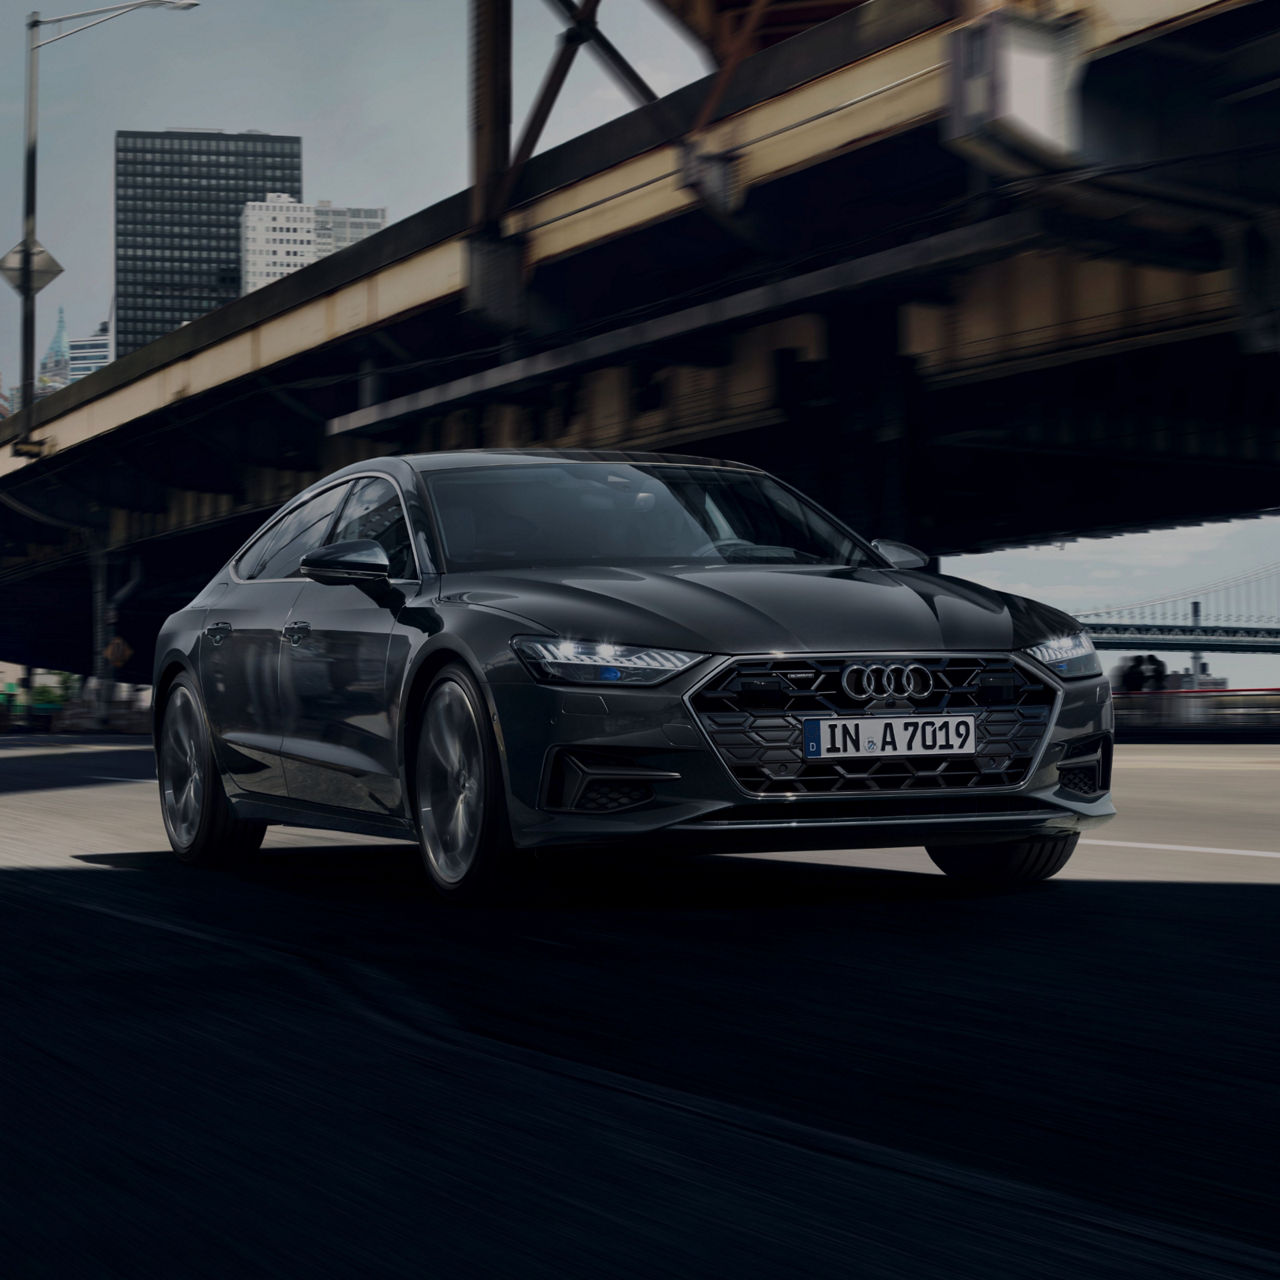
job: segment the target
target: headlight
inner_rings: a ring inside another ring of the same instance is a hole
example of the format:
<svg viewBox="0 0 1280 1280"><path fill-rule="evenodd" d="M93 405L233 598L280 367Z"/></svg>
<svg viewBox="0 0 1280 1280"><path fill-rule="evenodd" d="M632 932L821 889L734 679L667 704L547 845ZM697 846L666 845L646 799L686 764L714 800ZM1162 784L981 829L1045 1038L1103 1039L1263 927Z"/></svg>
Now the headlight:
<svg viewBox="0 0 1280 1280"><path fill-rule="evenodd" d="M517 637L511 641L514 650L537 680L581 684L602 684L655 685L685 670L705 656L696 653L544 637Z"/></svg>
<svg viewBox="0 0 1280 1280"><path fill-rule="evenodd" d="M1023 651L1064 679L1080 678L1101 675L1102 669L1100 661L1089 636L1082 631L1074 634L1048 640Z"/></svg>

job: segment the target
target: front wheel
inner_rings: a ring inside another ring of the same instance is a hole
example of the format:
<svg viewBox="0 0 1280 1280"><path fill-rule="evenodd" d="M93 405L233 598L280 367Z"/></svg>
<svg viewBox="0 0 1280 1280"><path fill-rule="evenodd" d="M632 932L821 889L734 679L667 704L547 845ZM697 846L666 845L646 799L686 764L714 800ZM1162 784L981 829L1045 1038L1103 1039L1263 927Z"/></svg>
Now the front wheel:
<svg viewBox="0 0 1280 1280"><path fill-rule="evenodd" d="M213 753L208 726L197 685L185 672L177 677L167 694L161 719L157 763L163 821L174 853L183 862L204 865L233 860L257 850L263 841L267 824L237 819L221 783Z"/></svg>
<svg viewBox="0 0 1280 1280"><path fill-rule="evenodd" d="M925 846L929 857L948 877L991 885L1014 885L1046 880L1059 872L1071 858L1079 838L1077 833L1063 836L1038 838L1015 842L980 845Z"/></svg>
<svg viewBox="0 0 1280 1280"><path fill-rule="evenodd" d="M495 888L510 863L511 838L501 768L484 698L468 671L458 663L443 668L431 683L422 706L414 771L414 805L425 865L435 889L451 898L472 898Z"/></svg>

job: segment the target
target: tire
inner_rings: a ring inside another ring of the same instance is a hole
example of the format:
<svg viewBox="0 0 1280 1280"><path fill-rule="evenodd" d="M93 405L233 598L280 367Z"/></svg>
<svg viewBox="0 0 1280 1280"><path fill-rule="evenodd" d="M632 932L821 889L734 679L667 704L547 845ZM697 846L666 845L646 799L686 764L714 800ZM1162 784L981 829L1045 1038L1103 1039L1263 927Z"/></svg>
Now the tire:
<svg viewBox="0 0 1280 1280"><path fill-rule="evenodd" d="M166 695L157 745L157 768L164 825L174 854L182 862L195 865L212 865L230 863L259 849L265 835L266 823L238 819L224 790L213 754L208 721L196 683L187 673L177 676Z"/></svg>
<svg viewBox="0 0 1280 1280"><path fill-rule="evenodd" d="M951 878L996 886L1023 884L1045 880L1057 874L1071 858L1079 838L1077 833L1065 836L1036 838L1017 842L976 845L925 846L927 853L936 866Z"/></svg>
<svg viewBox="0 0 1280 1280"><path fill-rule="evenodd" d="M501 765L485 699L472 676L462 664L452 663L436 674L423 698L417 723L416 750L413 757L413 807L425 869L435 890L447 899L468 900L490 897L512 881L512 842Z"/></svg>

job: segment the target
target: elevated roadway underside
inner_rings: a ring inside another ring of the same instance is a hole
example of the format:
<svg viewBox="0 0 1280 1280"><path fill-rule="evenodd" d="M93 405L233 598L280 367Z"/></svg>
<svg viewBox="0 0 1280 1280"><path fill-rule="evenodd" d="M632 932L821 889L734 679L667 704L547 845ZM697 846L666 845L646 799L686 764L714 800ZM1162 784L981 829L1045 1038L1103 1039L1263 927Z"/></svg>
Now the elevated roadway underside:
<svg viewBox="0 0 1280 1280"><path fill-rule="evenodd" d="M940 555L1246 515L1275 506L1280 488L1280 358L1266 342L1269 294L1242 287L1240 253L1267 267L1269 247L1254 225L1280 203L1280 179L1254 152L1280 125L1272 93L1245 93L1259 67L1223 69L1233 49L1270 47L1280 16L1266 6L1209 5L1197 23L1097 52L1086 71L1092 133L1112 143L1108 174L991 175L948 138L945 71L954 4L870 2L744 61L696 138L698 156L728 156L721 194L687 184L688 138L715 84L712 77L528 162L494 233L478 235L466 192L196 322L45 401L30 435L36 456L0 458L0 659L82 671L94 650L91 546L106 551L99 594L119 597L117 629L137 651L121 677L146 680L155 626L215 570L269 511L319 475L371 453L491 445L638 446L738 458L768 467L808 490L869 536L902 537ZM1244 150L1233 159L1179 164L1176 191L1133 188L1128 155L1151 83L1166 92L1213 98Z"/></svg>

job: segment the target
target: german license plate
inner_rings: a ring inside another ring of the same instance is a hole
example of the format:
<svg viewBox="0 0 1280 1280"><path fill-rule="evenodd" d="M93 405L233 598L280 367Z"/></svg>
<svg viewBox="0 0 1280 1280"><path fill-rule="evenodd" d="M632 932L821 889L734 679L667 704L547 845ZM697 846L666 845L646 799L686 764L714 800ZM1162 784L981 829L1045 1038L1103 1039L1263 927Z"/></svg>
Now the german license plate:
<svg viewBox="0 0 1280 1280"><path fill-rule="evenodd" d="M962 715L922 716L914 715L906 717L883 717L867 716L848 718L808 719L802 722L804 754L808 759L882 755L973 755L976 751L975 717Z"/></svg>

